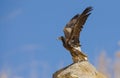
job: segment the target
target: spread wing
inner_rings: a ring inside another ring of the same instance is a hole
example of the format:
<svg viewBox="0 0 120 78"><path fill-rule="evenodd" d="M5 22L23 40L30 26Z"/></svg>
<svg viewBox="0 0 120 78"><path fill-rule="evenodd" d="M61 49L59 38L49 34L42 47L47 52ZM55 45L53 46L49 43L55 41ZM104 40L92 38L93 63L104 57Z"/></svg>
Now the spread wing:
<svg viewBox="0 0 120 78"><path fill-rule="evenodd" d="M69 23L67 23L63 31L64 31L65 37L66 40L70 39L74 26L77 21L77 20L79 16L79 14L76 15L71 19Z"/></svg>
<svg viewBox="0 0 120 78"><path fill-rule="evenodd" d="M73 47L77 46L76 47L80 46L79 35L80 37L80 32L82 29L88 17L91 13L90 12L92 9L92 7L88 7L81 13L83 14L78 15L78 16L73 26L72 25L72 30L70 34L71 34L69 37L69 41L68 41L70 45L75 46Z"/></svg>

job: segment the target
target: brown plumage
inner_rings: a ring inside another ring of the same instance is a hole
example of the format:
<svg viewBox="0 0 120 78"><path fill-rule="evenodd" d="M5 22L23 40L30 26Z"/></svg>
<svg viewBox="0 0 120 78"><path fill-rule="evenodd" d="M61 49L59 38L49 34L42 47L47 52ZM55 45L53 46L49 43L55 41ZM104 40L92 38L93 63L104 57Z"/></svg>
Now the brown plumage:
<svg viewBox="0 0 120 78"><path fill-rule="evenodd" d="M87 56L81 52L80 46L79 35L80 37L80 32L82 29L88 17L91 13L90 12L92 9L92 7L88 7L80 14L75 15L65 27L64 30L65 37L62 36L58 38L61 40L62 40L63 44L64 47L68 50L69 50L72 56L73 60L73 62L77 62L85 60L87 60Z"/></svg>

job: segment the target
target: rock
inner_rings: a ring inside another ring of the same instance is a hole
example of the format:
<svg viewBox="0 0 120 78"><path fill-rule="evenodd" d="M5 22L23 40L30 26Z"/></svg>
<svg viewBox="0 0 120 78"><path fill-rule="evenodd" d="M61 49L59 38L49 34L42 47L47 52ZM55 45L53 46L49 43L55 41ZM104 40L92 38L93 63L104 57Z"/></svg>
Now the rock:
<svg viewBox="0 0 120 78"><path fill-rule="evenodd" d="M97 71L93 65L92 65L87 61L84 61L80 62L74 63L66 67L59 70L53 74L53 78L106 78L104 75Z"/></svg>

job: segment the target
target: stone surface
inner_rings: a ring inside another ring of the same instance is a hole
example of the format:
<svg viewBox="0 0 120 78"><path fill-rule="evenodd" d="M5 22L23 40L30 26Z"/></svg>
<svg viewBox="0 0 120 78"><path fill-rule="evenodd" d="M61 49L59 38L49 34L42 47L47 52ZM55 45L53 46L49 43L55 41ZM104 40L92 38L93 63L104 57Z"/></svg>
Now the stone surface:
<svg viewBox="0 0 120 78"><path fill-rule="evenodd" d="M84 61L82 62L74 63L66 67L59 70L53 74L53 78L106 78L104 75L97 71L93 65L91 65L88 61Z"/></svg>

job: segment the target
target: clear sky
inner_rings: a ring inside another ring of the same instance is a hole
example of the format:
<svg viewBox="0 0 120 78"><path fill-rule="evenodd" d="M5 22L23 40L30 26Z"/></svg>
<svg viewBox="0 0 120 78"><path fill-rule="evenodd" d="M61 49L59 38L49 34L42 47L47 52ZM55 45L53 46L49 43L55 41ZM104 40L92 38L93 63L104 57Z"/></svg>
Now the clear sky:
<svg viewBox="0 0 120 78"><path fill-rule="evenodd" d="M94 66L96 63L96 59L99 55L101 51L105 50L109 56L109 57L113 58L114 57L114 53L115 51L120 49L120 46L117 45L120 44L120 0L0 0L0 77L3 78L52 78L52 73L53 73L60 68L68 65L72 63L71 57L68 51L64 49L61 42L57 40L57 36L58 37L65 34L63 34L63 29L66 24L74 15L82 12L86 7L90 6L94 7L92 13L88 19L81 34L81 38L80 39L82 46L82 50L88 55L90 63L91 62Z"/></svg>

